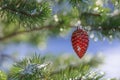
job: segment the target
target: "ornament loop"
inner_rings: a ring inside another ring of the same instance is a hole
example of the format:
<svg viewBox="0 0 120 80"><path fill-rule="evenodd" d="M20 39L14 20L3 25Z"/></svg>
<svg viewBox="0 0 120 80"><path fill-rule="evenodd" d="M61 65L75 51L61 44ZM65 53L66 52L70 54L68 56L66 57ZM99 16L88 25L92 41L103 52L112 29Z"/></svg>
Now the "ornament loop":
<svg viewBox="0 0 120 80"><path fill-rule="evenodd" d="M82 29L81 22L79 19L77 22L76 28L77 26L77 30Z"/></svg>
<svg viewBox="0 0 120 80"><path fill-rule="evenodd" d="M79 25L77 26L77 30L82 29L82 27L83 26Z"/></svg>

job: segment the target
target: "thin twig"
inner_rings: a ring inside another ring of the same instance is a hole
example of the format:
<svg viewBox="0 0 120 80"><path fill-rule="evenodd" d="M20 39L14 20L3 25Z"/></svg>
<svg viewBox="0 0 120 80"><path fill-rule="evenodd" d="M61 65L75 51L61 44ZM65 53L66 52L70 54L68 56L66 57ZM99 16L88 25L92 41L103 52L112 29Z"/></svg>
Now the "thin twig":
<svg viewBox="0 0 120 80"><path fill-rule="evenodd" d="M96 13L91 13L85 12L81 14L90 16L91 15L97 17L95 16L101 17L101 15Z"/></svg>

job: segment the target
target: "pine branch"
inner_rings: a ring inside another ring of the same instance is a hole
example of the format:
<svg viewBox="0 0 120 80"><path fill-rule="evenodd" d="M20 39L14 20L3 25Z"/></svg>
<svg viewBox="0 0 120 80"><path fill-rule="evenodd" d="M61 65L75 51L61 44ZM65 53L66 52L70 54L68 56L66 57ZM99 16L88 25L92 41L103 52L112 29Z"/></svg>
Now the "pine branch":
<svg viewBox="0 0 120 80"><path fill-rule="evenodd" d="M40 16L42 12L40 12L33 14L26 12L21 10L19 11L16 9L6 6L0 8L3 10L9 10L15 13L19 13L26 16L31 17L36 17Z"/></svg>
<svg viewBox="0 0 120 80"><path fill-rule="evenodd" d="M47 25L49 26L38 27L40 28L34 28L26 30L18 31L19 32L14 32L8 35L1 37L0 36L0 41L3 41L13 37L17 36L21 34L33 32L38 31L40 31L44 29L50 29L48 30L57 28L57 24L56 26ZM107 30L107 32L114 29L114 30L119 31L120 31L120 27L105 27L97 28L99 27L94 27L89 30L87 31L93 31L102 32L102 31L106 32ZM78 28L75 26L69 26L69 28ZM83 28L84 28L84 27L83 26ZM86 27L86 29L87 29L87 28Z"/></svg>
<svg viewBox="0 0 120 80"><path fill-rule="evenodd" d="M16 0L18 1L14 0L9 0L11 1L7 0L2 0L0 3L0 14L1 20L2 22L6 22L7 24L14 23L18 23L22 25L23 27L27 25L27 27L29 27L33 26L37 24L38 25L42 24L47 17L48 19L51 13L51 9L50 6L48 2L44 2L44 1L39 2L36 0L29 0L31 1L27 0Z"/></svg>
<svg viewBox="0 0 120 80"><path fill-rule="evenodd" d="M60 60L58 59L59 57L52 61L50 60L48 58L48 62L51 61L51 62L49 63L46 63L46 61L45 57L40 57L39 55L35 55L30 58L26 58L21 61L18 62L14 65L13 66L10 71L8 75L8 79L13 80L38 80L42 79L49 80L57 80L55 79L60 80L98 80L103 78L104 74L104 72L98 71L92 69L92 71L90 67L94 67L94 65L93 64L89 64L94 62L100 65L99 61L102 61L97 56L91 57L91 58L88 63L85 58L85 60L82 61L84 62L78 63L80 61L75 58L72 57L74 56L64 59L63 58L63 57L60 57ZM61 64L60 65L61 61L61 58L62 58L65 63ZM64 68L60 68L60 66L62 66L66 65L68 66L63 69ZM73 65L71 61L75 62ZM96 57L98 58L94 59L92 58ZM51 64L50 63L53 63L54 61L54 64ZM56 70L57 69L58 70L56 71L53 70ZM54 65L56 64L57 62L57 65ZM53 68L57 68L56 69L55 69ZM51 71L55 71L54 72L53 72ZM67 64L66 62L67 60ZM57 59L59 60L56 60ZM97 61L99 62L96 62Z"/></svg>
<svg viewBox="0 0 120 80"><path fill-rule="evenodd" d="M6 36L2 37L0 37L0 41L4 41L5 40L13 37L18 35L31 32L38 31L45 29L51 29L55 27L47 26L43 26L45 27L35 28L26 30L15 32L12 33Z"/></svg>

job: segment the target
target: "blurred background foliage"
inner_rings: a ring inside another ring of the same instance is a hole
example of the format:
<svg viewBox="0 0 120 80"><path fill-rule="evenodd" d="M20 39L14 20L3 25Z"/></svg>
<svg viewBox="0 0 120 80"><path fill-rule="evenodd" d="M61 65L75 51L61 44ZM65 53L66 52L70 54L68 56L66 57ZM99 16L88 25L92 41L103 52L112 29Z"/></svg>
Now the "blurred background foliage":
<svg viewBox="0 0 120 80"><path fill-rule="evenodd" d="M13 56L5 55L2 51L2 50L4 46L9 44L10 43L18 43L23 42L35 45L36 46L45 46L47 39L52 36L57 36L66 37L66 35L76 28L79 24L83 27L82 28L86 30L91 38L95 40L97 38L103 41L105 37L106 38L110 40L116 39L114 38L120 39L120 1L118 0L0 0L0 50L0 54L1 58L0 61L7 57L8 58L14 59L14 57ZM55 61L56 65L62 65L71 64L68 62L72 62L69 60L75 60L72 58L62 62L66 62L66 64L59 64L59 60L62 58L59 59L58 56L56 60ZM91 60L86 59L88 65L95 65L96 64L100 62L95 62L96 61L96 57L94 57L95 61L91 59ZM53 75L53 79L62 76L66 76L61 74L60 75L54 76ZM0 76L4 76L4 73L0 72ZM63 72L67 73L68 72L63 70ZM87 63L83 61L82 64ZM74 79L75 80L79 80L80 78L76 79ZM69 80L73 80L73 79L70 79L66 78ZM63 79L64 78L60 78L60 80ZM76 72L77 71L78 69L74 71ZM1 80L5 80L3 79L0 78ZM53 67L57 67L59 66L55 66ZM22 79L25 80L27 79ZM35 79L30 79L33 80Z"/></svg>

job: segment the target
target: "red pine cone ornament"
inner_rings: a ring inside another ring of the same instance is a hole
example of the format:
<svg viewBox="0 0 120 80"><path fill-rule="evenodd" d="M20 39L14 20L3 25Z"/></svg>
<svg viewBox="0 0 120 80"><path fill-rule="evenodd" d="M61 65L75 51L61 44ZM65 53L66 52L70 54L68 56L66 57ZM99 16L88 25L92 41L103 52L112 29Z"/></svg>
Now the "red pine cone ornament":
<svg viewBox="0 0 120 80"><path fill-rule="evenodd" d="M87 48L88 48L89 38L87 32L83 30L78 28L78 29L73 32L72 35L71 39L72 45L73 48L77 55L81 58L83 57L86 52Z"/></svg>

